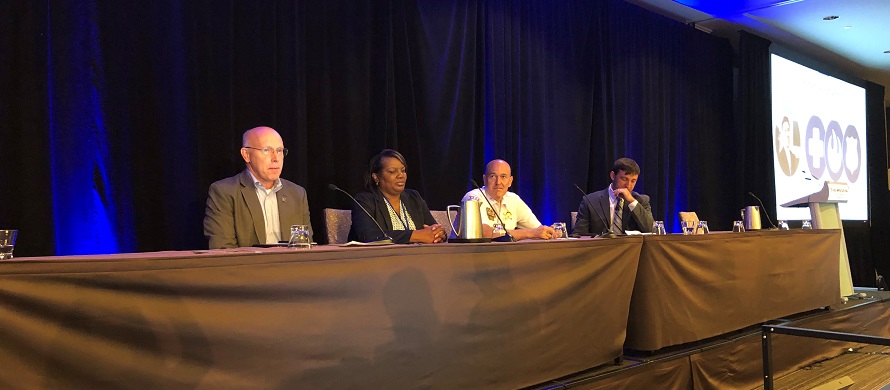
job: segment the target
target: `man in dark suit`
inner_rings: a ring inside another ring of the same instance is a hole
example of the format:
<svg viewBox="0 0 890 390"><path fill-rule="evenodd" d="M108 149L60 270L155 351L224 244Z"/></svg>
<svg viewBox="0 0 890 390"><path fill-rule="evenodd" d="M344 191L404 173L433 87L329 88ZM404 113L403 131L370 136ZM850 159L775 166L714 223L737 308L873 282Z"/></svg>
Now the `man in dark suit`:
<svg viewBox="0 0 890 390"><path fill-rule="evenodd" d="M648 196L633 191L640 173L640 168L634 160L627 158L619 158L614 164L610 173L611 183L607 189L588 194L582 198L573 231L574 235L599 235L605 233L624 234L628 230L634 230L644 232L652 232L654 220Z"/></svg>
<svg viewBox="0 0 890 390"><path fill-rule="evenodd" d="M274 129L267 127L258 127L244 132L240 153L246 164L246 169L239 174L216 182L210 186L203 225L210 249L252 246L258 244L273 244L290 239L290 227L297 224L308 225L312 236L306 192L301 186L280 178L284 158L288 151L283 146L282 138Z"/></svg>

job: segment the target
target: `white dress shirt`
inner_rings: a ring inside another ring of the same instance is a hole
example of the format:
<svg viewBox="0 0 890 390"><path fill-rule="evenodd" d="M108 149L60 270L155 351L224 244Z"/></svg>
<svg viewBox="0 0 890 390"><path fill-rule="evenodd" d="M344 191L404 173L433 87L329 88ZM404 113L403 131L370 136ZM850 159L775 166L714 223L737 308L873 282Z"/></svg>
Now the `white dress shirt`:
<svg viewBox="0 0 890 390"><path fill-rule="evenodd" d="M265 225L266 238L262 238L266 244L277 244L281 239L279 212L277 203L277 193L282 187L280 179L276 179L275 183L271 189L266 189L264 185L258 181L252 173L248 171L253 181L256 188L256 193L263 212Z"/></svg>

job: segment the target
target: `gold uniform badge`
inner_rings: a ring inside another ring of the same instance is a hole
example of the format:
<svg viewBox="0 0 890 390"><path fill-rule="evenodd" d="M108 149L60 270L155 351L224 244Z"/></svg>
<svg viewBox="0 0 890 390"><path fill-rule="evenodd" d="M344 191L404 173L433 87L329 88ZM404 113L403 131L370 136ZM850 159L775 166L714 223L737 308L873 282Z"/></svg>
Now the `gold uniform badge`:
<svg viewBox="0 0 890 390"><path fill-rule="evenodd" d="M490 221L494 221L496 217L496 215L493 209L489 207L486 207L486 212L487 216Z"/></svg>

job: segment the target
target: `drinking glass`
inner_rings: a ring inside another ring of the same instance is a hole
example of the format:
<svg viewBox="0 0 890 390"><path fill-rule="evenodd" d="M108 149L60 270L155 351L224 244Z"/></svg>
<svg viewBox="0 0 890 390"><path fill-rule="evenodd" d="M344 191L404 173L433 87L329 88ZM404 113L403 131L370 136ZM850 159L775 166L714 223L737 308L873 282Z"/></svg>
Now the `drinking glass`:
<svg viewBox="0 0 890 390"><path fill-rule="evenodd" d="M503 236L506 234L506 231L503 224L502 224L498 222L493 224L492 238L495 238Z"/></svg>
<svg viewBox="0 0 890 390"><path fill-rule="evenodd" d="M695 221L681 221L682 226L684 235L692 235L695 233L696 223Z"/></svg>
<svg viewBox="0 0 890 390"><path fill-rule="evenodd" d="M310 249L311 245L311 239L309 233L308 225L292 225L291 230L291 235L290 239L288 243L288 247L298 249Z"/></svg>
<svg viewBox="0 0 890 390"><path fill-rule="evenodd" d="M17 235L17 230L0 230L0 260L13 258L13 251Z"/></svg>
<svg viewBox="0 0 890 390"><path fill-rule="evenodd" d="M789 226L787 222L788 221L780 220L779 223L779 230L789 230Z"/></svg>
<svg viewBox="0 0 890 390"><path fill-rule="evenodd" d="M663 221L654 221L653 228L653 233L656 235L665 235L666 233L665 227Z"/></svg>
<svg viewBox="0 0 890 390"><path fill-rule="evenodd" d="M696 232L699 234L709 234L709 230L707 222L708 221L700 220L696 228Z"/></svg>
<svg viewBox="0 0 890 390"><path fill-rule="evenodd" d="M567 239L568 237L567 229L566 227L566 223L562 222L557 222L550 226L554 229L555 233L555 238L560 239Z"/></svg>
<svg viewBox="0 0 890 390"><path fill-rule="evenodd" d="M804 229L812 229L811 221L809 220L805 220L801 222L803 223L802 224L801 228Z"/></svg>
<svg viewBox="0 0 890 390"><path fill-rule="evenodd" d="M735 233L745 232L745 228L744 221L738 220L737 220L733 222L733 227L732 231Z"/></svg>

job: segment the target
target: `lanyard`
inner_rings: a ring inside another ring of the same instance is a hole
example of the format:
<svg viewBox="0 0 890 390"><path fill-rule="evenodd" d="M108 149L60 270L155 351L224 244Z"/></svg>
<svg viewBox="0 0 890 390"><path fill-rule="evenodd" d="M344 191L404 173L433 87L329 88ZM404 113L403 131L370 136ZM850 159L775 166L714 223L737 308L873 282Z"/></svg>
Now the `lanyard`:
<svg viewBox="0 0 890 390"><path fill-rule="evenodd" d="M389 200L385 196L384 199L386 201L387 205L393 212L397 216L399 220L403 225L403 230L411 230L407 221L407 214L405 210L404 203L400 201L400 212L396 213L394 208ZM405 215L404 220L403 220L402 216Z"/></svg>

